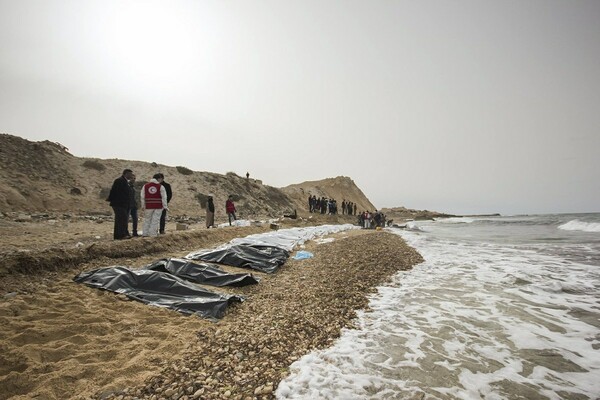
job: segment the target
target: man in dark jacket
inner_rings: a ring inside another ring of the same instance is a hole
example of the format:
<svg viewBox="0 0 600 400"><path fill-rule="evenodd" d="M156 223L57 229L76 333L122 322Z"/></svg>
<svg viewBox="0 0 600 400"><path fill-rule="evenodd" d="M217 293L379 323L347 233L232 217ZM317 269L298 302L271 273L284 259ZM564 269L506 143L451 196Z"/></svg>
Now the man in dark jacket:
<svg viewBox="0 0 600 400"><path fill-rule="evenodd" d="M172 197L172 190L171 185L164 181L164 176L161 172L159 175L161 176L163 180L160 184L165 188L167 195L167 204L169 203ZM163 209L162 214L160 220L159 233L161 234L165 234L166 218L167 213L167 209Z"/></svg>
<svg viewBox="0 0 600 400"><path fill-rule="evenodd" d="M115 215L114 220L114 229L113 236L115 240L132 238L128 234L128 219L130 200L130 188L128 182L134 173L129 169L125 169L120 177L114 181L107 200L113 209Z"/></svg>
<svg viewBox="0 0 600 400"><path fill-rule="evenodd" d="M128 183L130 191L130 201L128 215L132 216L131 217L132 223L132 237L138 237L138 209L141 208L140 197L140 192L136 190L135 185L136 177L133 173Z"/></svg>

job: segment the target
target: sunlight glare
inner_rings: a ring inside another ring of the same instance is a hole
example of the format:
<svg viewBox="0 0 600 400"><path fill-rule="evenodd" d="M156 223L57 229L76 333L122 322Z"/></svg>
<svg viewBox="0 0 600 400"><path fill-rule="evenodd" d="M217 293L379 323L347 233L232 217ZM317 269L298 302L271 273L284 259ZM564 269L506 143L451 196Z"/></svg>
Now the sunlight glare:
<svg viewBox="0 0 600 400"><path fill-rule="evenodd" d="M107 27L111 34L113 65L117 73L126 75L127 78L137 80L165 80L173 84L181 80L188 72L194 56L193 29L182 9L169 2L154 2L127 2L121 3L113 18L111 26Z"/></svg>

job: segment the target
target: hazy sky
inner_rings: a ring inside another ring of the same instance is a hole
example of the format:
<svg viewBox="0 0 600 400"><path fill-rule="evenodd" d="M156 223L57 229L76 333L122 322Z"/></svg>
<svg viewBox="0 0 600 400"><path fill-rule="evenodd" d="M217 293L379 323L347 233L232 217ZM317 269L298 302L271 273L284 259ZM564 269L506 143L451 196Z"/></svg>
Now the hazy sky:
<svg viewBox="0 0 600 400"><path fill-rule="evenodd" d="M443 1L284 1L219 1L0 0L0 131L33 140L59 141L77 156L141 160L203 171L247 173L273 187L343 175L351 177L377 207L401 206L457 213L531 213L600 211L600 1L553 0Z"/></svg>

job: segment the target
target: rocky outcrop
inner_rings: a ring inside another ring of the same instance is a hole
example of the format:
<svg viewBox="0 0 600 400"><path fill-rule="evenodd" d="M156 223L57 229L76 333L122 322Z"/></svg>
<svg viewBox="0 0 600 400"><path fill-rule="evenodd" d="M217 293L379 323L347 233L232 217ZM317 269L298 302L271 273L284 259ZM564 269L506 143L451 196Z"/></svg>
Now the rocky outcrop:
<svg viewBox="0 0 600 400"><path fill-rule="evenodd" d="M386 215L387 220L403 221L410 220L432 220L435 218L442 218L455 217L456 215L447 214L434 211L424 210L408 209L404 207L395 207L393 208L384 208L380 211Z"/></svg>

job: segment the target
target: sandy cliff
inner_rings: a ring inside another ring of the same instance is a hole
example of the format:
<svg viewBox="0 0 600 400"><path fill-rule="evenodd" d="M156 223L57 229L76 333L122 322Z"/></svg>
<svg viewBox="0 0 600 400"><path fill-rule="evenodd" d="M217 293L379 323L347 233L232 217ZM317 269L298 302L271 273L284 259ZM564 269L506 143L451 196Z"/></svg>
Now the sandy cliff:
<svg viewBox="0 0 600 400"><path fill-rule="evenodd" d="M50 141L34 142L12 135L0 134L0 176L7 186L0 193L0 212L59 212L83 214L112 214L110 208L105 200L114 179L118 177L124 168L131 168L137 175L138 189L157 172L165 173L165 180L172 185L174 195L170 206L171 216L204 216L204 204L209 193L214 194L217 216L224 213L223 206L228 195L233 193L239 215L244 218L277 217L296 209L300 215L307 211L307 201L308 193L335 199L340 203L344 199L356 202L359 210L376 208L350 178L340 177L291 185L282 189L265 185L260 181L239 176L231 172L225 175L204 171L193 171L184 166L169 166L152 162L111 159L83 158L72 155L64 145Z"/></svg>

